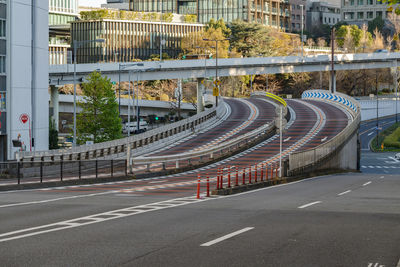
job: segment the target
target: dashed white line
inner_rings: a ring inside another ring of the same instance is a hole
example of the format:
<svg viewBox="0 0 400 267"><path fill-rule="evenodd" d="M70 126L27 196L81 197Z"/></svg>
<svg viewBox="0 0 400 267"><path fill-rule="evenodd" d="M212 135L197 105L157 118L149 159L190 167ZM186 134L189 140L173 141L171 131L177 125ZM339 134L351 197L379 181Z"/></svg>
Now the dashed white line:
<svg viewBox="0 0 400 267"><path fill-rule="evenodd" d="M372 183L370 182L372 181L370 181L365 183L361 186L366 186Z"/></svg>
<svg viewBox="0 0 400 267"><path fill-rule="evenodd" d="M338 196L342 196L343 195L351 192L351 190L348 190L343 192L338 194Z"/></svg>
<svg viewBox="0 0 400 267"><path fill-rule="evenodd" d="M255 228L253 227L247 227L242 229L226 235L208 242L206 243L201 244L200 246L205 246L207 247L215 244L233 237L235 236L251 230Z"/></svg>
<svg viewBox="0 0 400 267"><path fill-rule="evenodd" d="M287 137L289 138L284 139L284 142L286 142L290 140L291 138L292 137Z"/></svg>
<svg viewBox="0 0 400 267"><path fill-rule="evenodd" d="M322 139L321 138L321 142L325 142L326 141L328 137L327 136Z"/></svg>
<svg viewBox="0 0 400 267"><path fill-rule="evenodd" d="M300 209L302 209L313 205L321 203L321 201L314 201L316 202L312 202L298 207Z"/></svg>
<svg viewBox="0 0 400 267"><path fill-rule="evenodd" d="M368 134L368 136L372 135L374 132L372 132Z"/></svg>
<svg viewBox="0 0 400 267"><path fill-rule="evenodd" d="M385 176L381 176L380 179L383 179L384 177Z"/></svg>

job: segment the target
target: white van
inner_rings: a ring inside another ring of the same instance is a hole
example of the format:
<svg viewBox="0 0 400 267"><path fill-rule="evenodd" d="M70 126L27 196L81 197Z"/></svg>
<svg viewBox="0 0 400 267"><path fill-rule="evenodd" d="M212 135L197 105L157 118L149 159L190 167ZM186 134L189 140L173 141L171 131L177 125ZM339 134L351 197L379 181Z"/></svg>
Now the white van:
<svg viewBox="0 0 400 267"><path fill-rule="evenodd" d="M130 121L129 126L127 122L123 127L123 133L126 134L128 133L128 129L130 133L137 133L137 122L135 121L136 122L131 122ZM140 121L139 126L139 133L141 133L147 131L148 127L148 125L146 121Z"/></svg>

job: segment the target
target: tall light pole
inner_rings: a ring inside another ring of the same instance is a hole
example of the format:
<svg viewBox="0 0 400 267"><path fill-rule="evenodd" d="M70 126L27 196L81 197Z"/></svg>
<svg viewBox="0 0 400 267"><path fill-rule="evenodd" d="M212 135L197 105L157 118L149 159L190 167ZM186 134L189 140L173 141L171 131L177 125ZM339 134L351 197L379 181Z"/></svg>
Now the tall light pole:
<svg viewBox="0 0 400 267"><path fill-rule="evenodd" d="M218 69L218 42L220 42L230 40L230 38L227 38L223 39L202 39L205 41L212 41L216 43L216 73L215 77L216 81L215 85L218 87L218 93L219 95L219 90ZM218 97L216 94L215 98L216 102L216 108L218 105Z"/></svg>
<svg viewBox="0 0 400 267"><path fill-rule="evenodd" d="M163 13L163 2L162 0L160 1L161 5L161 9L160 22L160 44L159 42L160 48L160 63L162 60L162 49L163 43L164 39L163 41L162 30L162 25L163 17L162 19Z"/></svg>
<svg viewBox="0 0 400 267"><path fill-rule="evenodd" d="M79 41L75 40L73 41L74 51L74 71L73 82L74 88L73 107L74 110L73 115L73 147L77 146L76 145L76 66L77 50L81 45L89 43L103 43L106 41L103 39L97 39L93 40L89 40Z"/></svg>
<svg viewBox="0 0 400 267"><path fill-rule="evenodd" d="M304 29L303 25L304 21L302 20L304 20L303 15L303 9L304 5L300 5L301 9L301 55L303 59L303 27Z"/></svg>
<svg viewBox="0 0 400 267"><path fill-rule="evenodd" d="M335 88L334 82L335 84L334 78L335 80L334 63L334 49L335 33L335 29L336 28L332 27L331 34L331 87L330 89L331 93L335 93Z"/></svg>

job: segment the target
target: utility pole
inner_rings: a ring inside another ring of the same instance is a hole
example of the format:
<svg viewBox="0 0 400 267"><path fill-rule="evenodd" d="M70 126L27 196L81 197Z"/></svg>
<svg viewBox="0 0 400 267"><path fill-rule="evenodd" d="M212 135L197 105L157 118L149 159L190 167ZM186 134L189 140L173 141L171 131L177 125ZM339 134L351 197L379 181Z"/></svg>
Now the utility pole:
<svg viewBox="0 0 400 267"><path fill-rule="evenodd" d="M376 137L376 143L377 149L379 146L379 139L378 141L379 133L379 121L378 102L379 104L378 97L378 70L375 71L376 77L375 81L376 91Z"/></svg>
<svg viewBox="0 0 400 267"><path fill-rule="evenodd" d="M301 9L301 53L302 59L304 55L302 54L304 53L303 50L304 50L303 47L303 27L304 29L303 24L304 24L303 19L304 21L303 15L303 11L304 5L300 5Z"/></svg>
<svg viewBox="0 0 400 267"><path fill-rule="evenodd" d="M330 89L331 93L335 93L335 80L334 63L334 49L335 33L335 29L336 28L332 27L331 34L331 69L331 87Z"/></svg>

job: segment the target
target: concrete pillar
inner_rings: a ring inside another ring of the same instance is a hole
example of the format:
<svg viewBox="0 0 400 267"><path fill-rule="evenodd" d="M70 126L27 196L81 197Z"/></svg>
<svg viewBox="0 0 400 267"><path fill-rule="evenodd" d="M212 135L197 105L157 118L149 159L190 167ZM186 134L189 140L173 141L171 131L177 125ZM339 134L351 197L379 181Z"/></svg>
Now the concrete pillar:
<svg viewBox="0 0 400 267"><path fill-rule="evenodd" d="M329 75L329 88L331 93L336 93L336 71L334 71L333 76L331 71L330 70ZM333 84L332 81L332 77L333 79Z"/></svg>
<svg viewBox="0 0 400 267"><path fill-rule="evenodd" d="M203 98L203 93L205 90L204 85L205 79L203 78L197 78L197 113L204 111Z"/></svg>
<svg viewBox="0 0 400 267"><path fill-rule="evenodd" d="M59 95L58 86L51 86L50 105L51 108L53 108L53 111L52 116L51 116L55 123L55 127L58 132L59 128Z"/></svg>

